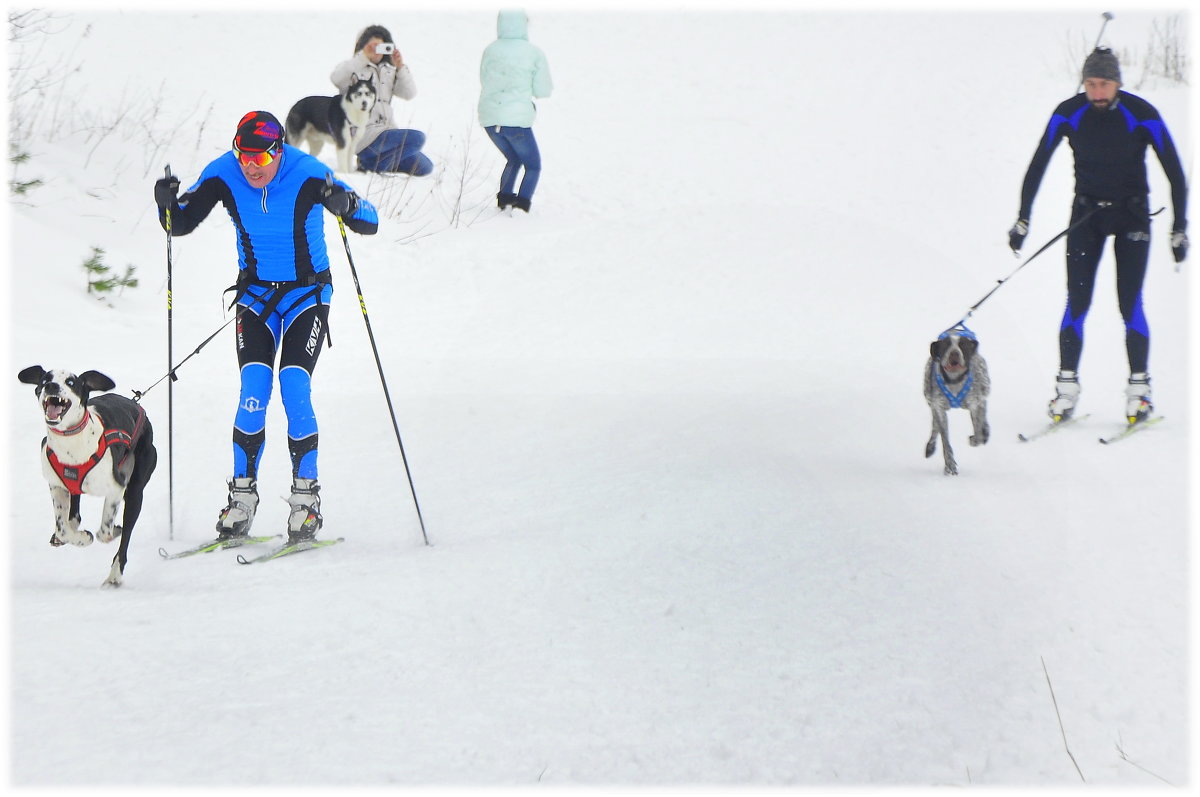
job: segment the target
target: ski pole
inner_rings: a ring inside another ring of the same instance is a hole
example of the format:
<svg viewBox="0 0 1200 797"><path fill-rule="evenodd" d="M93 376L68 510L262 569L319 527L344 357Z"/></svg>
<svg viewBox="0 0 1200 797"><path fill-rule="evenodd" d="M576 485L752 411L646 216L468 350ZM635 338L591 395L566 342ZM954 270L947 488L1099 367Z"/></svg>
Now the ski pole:
<svg viewBox="0 0 1200 797"><path fill-rule="evenodd" d="M392 401L385 377L364 298L349 245L344 223L341 217L337 216L338 227L342 238L349 266L379 375L405 471L410 488L425 545L430 545L405 451ZM326 187L333 187L332 174L326 176Z"/></svg>
<svg viewBox="0 0 1200 797"><path fill-rule="evenodd" d="M1092 216L1095 213L1111 204L1112 203L1098 204L1051 239L1014 269L1009 275L999 280L995 286L969 309L965 316L951 328L962 325L972 316L974 312L1002 286L1033 260L1048 249L1055 243Z"/></svg>
<svg viewBox="0 0 1200 797"><path fill-rule="evenodd" d="M168 385L168 485L169 539L173 541L173 382L175 382L173 360L173 268L171 207L166 207L165 212L165 221L167 268L167 322L168 374L172 377ZM169 180L172 176L169 164L165 167L165 178Z"/></svg>
<svg viewBox="0 0 1200 797"><path fill-rule="evenodd" d="M1095 43L1093 47L1093 51L1098 48L1108 22L1112 20L1115 16L1110 12L1106 11L1102 13L1103 22ZM1083 81L1082 78L1076 89L1077 93L1083 86Z"/></svg>
<svg viewBox="0 0 1200 797"><path fill-rule="evenodd" d="M1109 21L1111 21L1115 16L1110 12L1106 11L1102 13L1103 21L1100 31L1098 35L1093 49L1099 46L1101 40L1105 29Z"/></svg>

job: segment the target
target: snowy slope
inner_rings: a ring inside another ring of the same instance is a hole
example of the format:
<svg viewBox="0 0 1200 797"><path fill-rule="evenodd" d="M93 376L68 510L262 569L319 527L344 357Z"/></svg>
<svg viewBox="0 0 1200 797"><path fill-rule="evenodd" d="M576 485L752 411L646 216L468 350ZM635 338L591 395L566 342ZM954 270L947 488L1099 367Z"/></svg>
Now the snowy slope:
<svg viewBox="0 0 1200 797"><path fill-rule="evenodd" d="M11 779L16 786L472 785L477 786L1071 785L1080 782L1062 734L1089 784L1136 786L1189 782L1189 325L1193 263L1176 273L1159 224L1146 292L1156 404L1169 421L1112 449L1095 442L1120 424L1126 366L1109 261L1098 287L1082 369L1087 423L1029 446L1016 436L1041 424L1057 363L1055 333L1063 301L1061 245L1026 267L970 319L992 371L991 444L969 448L966 414L951 415L960 477L922 457L929 421L919 385L929 342L1017 265L1006 245L1022 174L1050 110L1074 88L1076 63L1100 25L1097 12L534 12L530 37L548 53L557 88L536 123L546 169L529 218L492 214L501 159L473 121L479 52L495 35L491 9L333 15L70 13L55 38L83 67L37 106L39 135L18 174L46 184L10 206L11 372L30 364L106 371L126 396L166 373L165 241L154 214L150 185L168 163L186 184L224 148L241 113L331 91L326 76L367 22L391 27L422 90L396 114L427 133L438 174L422 179L345 176L384 211L379 235L349 238L432 545L422 541L336 223L326 225L337 283L328 349L315 377L326 532L346 544L281 562L240 568L230 552L166 563L154 553L207 540L224 497L238 379L229 329L180 369L174 392L174 523L168 513L166 382L145 395L162 453L120 591L99 590L114 548L51 549L50 512L36 458L43 431L27 387L10 383ZM178 361L225 322L220 292L234 280L232 227L220 212L174 246L174 352ZM282 530L289 475L281 407L270 408L258 530ZM1042 185L1029 242L1036 247L1064 227L1072 180L1065 147ZM81 263L99 245L112 265L136 264L142 284L105 304L85 295ZM1161 80L1136 86L1126 65L1127 87L1158 105L1190 167L1189 91ZM1115 47L1144 50L1157 16L1119 10L1105 37ZM1155 205L1169 202L1164 178L1151 161Z"/></svg>

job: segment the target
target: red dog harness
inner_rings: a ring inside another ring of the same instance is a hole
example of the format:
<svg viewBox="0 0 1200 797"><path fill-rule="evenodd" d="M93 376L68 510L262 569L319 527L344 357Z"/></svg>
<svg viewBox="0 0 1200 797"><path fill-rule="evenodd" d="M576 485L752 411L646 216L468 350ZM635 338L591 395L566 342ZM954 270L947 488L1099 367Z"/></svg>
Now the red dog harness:
<svg viewBox="0 0 1200 797"><path fill-rule="evenodd" d="M110 446L114 446L113 471L115 479L119 482L119 467L133 449L136 439L140 436L145 417L145 411L139 406L132 433L123 429L105 429L99 441L97 449L85 462L77 464L68 464L61 462L55 453L47 445L46 452L49 463L71 495L83 495L82 483L90 472L104 457ZM66 436L76 433L83 428L92 416L89 411L84 422L74 429L63 432L53 432L61 436Z"/></svg>

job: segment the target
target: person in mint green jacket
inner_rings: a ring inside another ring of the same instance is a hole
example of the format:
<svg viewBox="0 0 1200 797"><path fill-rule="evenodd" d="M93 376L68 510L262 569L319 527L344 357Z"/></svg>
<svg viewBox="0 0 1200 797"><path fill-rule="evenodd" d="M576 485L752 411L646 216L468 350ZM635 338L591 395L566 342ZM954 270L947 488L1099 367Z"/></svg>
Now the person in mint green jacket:
<svg viewBox="0 0 1200 797"><path fill-rule="evenodd" d="M480 64L481 93L478 105L479 122L506 159L496 203L502 209L513 207L528 212L541 174L541 157L532 128L536 115L535 98L549 98L553 88L547 60L543 52L528 41L528 15L521 9L506 9L499 12L497 22L498 39L485 48ZM515 192L517 177L523 167L524 173L519 190Z"/></svg>

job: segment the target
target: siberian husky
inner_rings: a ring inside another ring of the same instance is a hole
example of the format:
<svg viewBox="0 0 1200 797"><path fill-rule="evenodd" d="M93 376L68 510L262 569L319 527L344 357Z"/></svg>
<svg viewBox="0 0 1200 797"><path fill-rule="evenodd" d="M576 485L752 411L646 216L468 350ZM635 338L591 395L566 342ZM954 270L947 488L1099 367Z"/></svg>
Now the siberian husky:
<svg viewBox="0 0 1200 797"><path fill-rule="evenodd" d="M337 171L344 173L356 169L356 146L369 120L377 98L377 93L372 81L355 75L345 94L340 96L309 96L298 101L290 110L286 119L287 138L295 146L306 140L312 155L317 156L327 142L335 144L337 156Z"/></svg>

